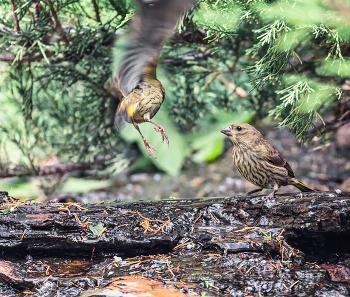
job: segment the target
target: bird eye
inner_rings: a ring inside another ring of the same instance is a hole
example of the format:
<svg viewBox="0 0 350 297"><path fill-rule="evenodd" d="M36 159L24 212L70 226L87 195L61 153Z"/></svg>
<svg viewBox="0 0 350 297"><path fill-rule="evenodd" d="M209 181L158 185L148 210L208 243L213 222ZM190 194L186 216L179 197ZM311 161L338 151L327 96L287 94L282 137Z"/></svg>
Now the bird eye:
<svg viewBox="0 0 350 297"><path fill-rule="evenodd" d="M243 129L241 128L243 127L240 126L236 127L237 132L238 131L241 131Z"/></svg>

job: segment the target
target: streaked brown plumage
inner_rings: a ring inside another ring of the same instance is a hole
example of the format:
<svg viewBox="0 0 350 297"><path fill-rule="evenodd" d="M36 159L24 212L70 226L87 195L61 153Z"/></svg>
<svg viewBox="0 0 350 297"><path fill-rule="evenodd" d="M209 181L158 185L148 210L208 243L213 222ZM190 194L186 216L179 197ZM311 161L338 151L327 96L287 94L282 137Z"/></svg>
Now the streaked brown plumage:
<svg viewBox="0 0 350 297"><path fill-rule="evenodd" d="M169 146L168 137L163 127L150 120L155 116L164 100L165 95L165 91L162 85L157 79L149 79L145 78L133 91L122 100L118 108L118 120L121 119L129 123L132 123L141 136L149 154L156 158L151 149L155 150L144 137L139 129L138 124L145 122L151 123L157 126L156 131L161 133L162 137L162 141L166 140Z"/></svg>
<svg viewBox="0 0 350 297"><path fill-rule="evenodd" d="M162 47L172 32L180 15L186 10L189 9L194 0L137 0L140 10L133 21L133 30L129 35L130 43L126 50L126 54L119 69L117 79L120 90L124 96L118 108L117 126L120 127L123 121L133 124L142 137L146 148L150 156L156 157L152 151L157 151L148 142L144 137L139 129L138 124L145 122L153 123L156 127L154 131L161 132L162 137L162 141L166 140L169 146L168 137L163 127L155 123L151 120L158 111L164 100L165 96L165 91L161 83L156 76L156 70L160 54Z"/></svg>
<svg viewBox="0 0 350 297"><path fill-rule="evenodd" d="M251 125L244 123L235 123L219 131L221 132L229 137L233 144L232 156L235 165L244 178L245 178L250 182L259 187L259 188L250 192L246 193L246 196L262 190L264 188L270 188L274 191L268 195L265 200L272 198L279 188L282 186L292 185L304 192L315 191L298 181L295 177L291 167L288 163L270 143L263 138L262 134Z"/></svg>

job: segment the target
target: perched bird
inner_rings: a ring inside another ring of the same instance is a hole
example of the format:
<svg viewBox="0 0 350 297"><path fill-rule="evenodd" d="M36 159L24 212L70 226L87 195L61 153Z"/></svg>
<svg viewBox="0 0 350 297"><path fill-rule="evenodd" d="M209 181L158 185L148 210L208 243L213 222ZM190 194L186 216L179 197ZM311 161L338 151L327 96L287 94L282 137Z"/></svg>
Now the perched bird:
<svg viewBox="0 0 350 297"><path fill-rule="evenodd" d="M147 122L156 126L155 131L160 132L162 136L162 141L166 140L169 146L169 140L164 128L151 120L159 110L165 98L165 91L161 83L156 76L156 70L161 50L167 39L171 34L181 14L185 11L189 9L194 0L138 0L139 7L139 11L132 23L132 29L129 35L129 44L127 48L117 75L117 82L120 90L124 97L121 102L118 108L117 126L120 127L123 121L132 123L143 139L146 148L150 156L156 157L153 152L157 150L147 142L142 134L138 125L139 123Z"/></svg>
<svg viewBox="0 0 350 297"><path fill-rule="evenodd" d="M263 138L262 134L251 125L244 123L235 123L219 131L229 137L233 144L233 152L232 150L233 161L242 176L259 188L245 194L248 195L252 194L262 190L264 188L270 188L274 190L263 200L265 201L275 196L274 195L281 186L293 185L304 192L315 191L308 187L296 179L291 167L288 163L270 143Z"/></svg>

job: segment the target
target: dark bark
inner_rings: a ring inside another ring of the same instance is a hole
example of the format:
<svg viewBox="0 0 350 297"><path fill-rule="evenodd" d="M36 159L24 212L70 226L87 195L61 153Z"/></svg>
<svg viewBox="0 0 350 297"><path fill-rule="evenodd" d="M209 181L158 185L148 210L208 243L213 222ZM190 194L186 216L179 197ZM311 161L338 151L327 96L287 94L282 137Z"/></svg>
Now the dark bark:
<svg viewBox="0 0 350 297"><path fill-rule="evenodd" d="M14 1L15 0L10 0L11 5L12 13L14 19L16 32L19 32L20 30L19 21L17 15L15 11L16 11L16 7Z"/></svg>
<svg viewBox="0 0 350 297"><path fill-rule="evenodd" d="M247 228L258 227L262 230L269 230L274 227L284 232L284 236L288 242L300 249L302 246L307 253L316 253L321 245L328 252L340 252L350 247L349 245L336 246L329 242L329 238L338 238L345 234L350 234L350 204L349 193L322 192L316 193L281 195L261 206L261 197L237 197L164 200L159 202L81 204L73 203L64 204L58 203L7 203L3 205L2 210L14 207L0 218L0 248L4 255L12 254L15 249L17 256L32 254L51 256L59 251L70 256L110 255L117 252L127 257L152 252L170 252L183 238L190 238L194 244L204 247L215 245L224 250L240 251L239 246L247 250L264 250L254 245L250 249L249 244L231 245L232 229L237 236L245 237ZM94 235L89 226L95 226L101 222L105 229L102 236ZM263 242L262 235L257 240ZM218 236L223 240L215 241Z"/></svg>
<svg viewBox="0 0 350 297"><path fill-rule="evenodd" d="M13 263L6 262L4 261L0 261L0 282L3 283L1 282L7 283L14 287L19 288L19 289L28 287L33 284L32 283L32 282L24 280L28 277L28 274L20 268L20 266Z"/></svg>
<svg viewBox="0 0 350 297"><path fill-rule="evenodd" d="M96 16L95 20L101 24L102 24L99 12L99 8L97 3L96 0L92 0L93 5L95 12L95 16Z"/></svg>
<svg viewBox="0 0 350 297"><path fill-rule="evenodd" d="M48 4L54 19L56 24L56 28L59 32L61 36L63 42L67 45L69 45L69 42L67 37L63 30L59 19L58 18L57 13L55 9L51 0L47 0L47 2Z"/></svg>
<svg viewBox="0 0 350 297"><path fill-rule="evenodd" d="M27 293L37 296L60 295L69 292L79 295L89 288L95 290L84 292L84 296L96 296L95 287L114 286L113 290L121 290L123 285L120 276L139 276L153 278L166 284L170 281L185 292L190 288L199 294L206 292L211 296L241 296L248 292L253 296L343 295L350 295L350 273L348 255L350 248L350 193L322 192L285 195L278 195L261 207L262 197L229 197L189 199L174 199L156 202L78 204L74 203L19 203L4 192L0 192L1 201L0 236L0 252L3 259L11 262L0 261L0 294L14 296L25 287ZM116 260L109 258L101 259L96 256L119 256Z"/></svg>

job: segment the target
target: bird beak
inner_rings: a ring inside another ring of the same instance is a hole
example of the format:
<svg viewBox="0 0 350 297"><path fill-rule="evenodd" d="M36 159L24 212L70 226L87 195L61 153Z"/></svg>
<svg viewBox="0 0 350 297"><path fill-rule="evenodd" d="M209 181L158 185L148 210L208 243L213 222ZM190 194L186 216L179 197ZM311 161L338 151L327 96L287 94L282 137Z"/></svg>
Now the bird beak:
<svg viewBox="0 0 350 297"><path fill-rule="evenodd" d="M228 137L232 137L233 135L233 134L230 128L228 127L225 128L219 131L222 133L228 136Z"/></svg>

